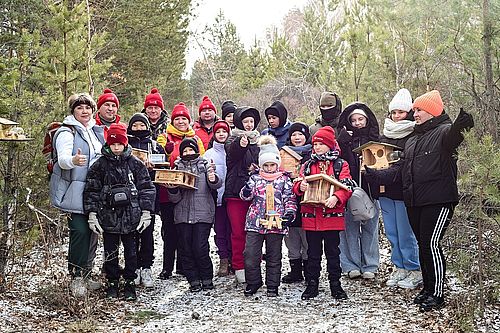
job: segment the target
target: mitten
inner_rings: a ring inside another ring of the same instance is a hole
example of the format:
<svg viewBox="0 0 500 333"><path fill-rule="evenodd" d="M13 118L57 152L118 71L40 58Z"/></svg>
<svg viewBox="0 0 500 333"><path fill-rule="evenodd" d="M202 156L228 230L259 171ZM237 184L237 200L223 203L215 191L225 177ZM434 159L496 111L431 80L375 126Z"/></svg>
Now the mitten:
<svg viewBox="0 0 500 333"><path fill-rule="evenodd" d="M90 230L98 235L101 235L103 232L103 230L98 221L97 216L95 212L90 212L89 215L88 220L89 228Z"/></svg>
<svg viewBox="0 0 500 333"><path fill-rule="evenodd" d="M290 212L286 213L282 216L282 224L283 228L291 226L294 220L294 214Z"/></svg>
<svg viewBox="0 0 500 333"><path fill-rule="evenodd" d="M242 195L247 198L251 196L251 188L246 184L242 189Z"/></svg>
<svg viewBox="0 0 500 333"><path fill-rule="evenodd" d="M464 111L463 108L460 108L460 112L455 121L454 124L458 129L463 129L468 130L474 127L474 121L472 115Z"/></svg>
<svg viewBox="0 0 500 333"><path fill-rule="evenodd" d="M149 211L143 211L141 214L141 216L138 227L135 229L140 233L141 233L150 225L151 221L151 215Z"/></svg>
<svg viewBox="0 0 500 333"><path fill-rule="evenodd" d="M166 143L164 148L166 153L169 154L171 154L173 152L174 148L174 143L170 141Z"/></svg>

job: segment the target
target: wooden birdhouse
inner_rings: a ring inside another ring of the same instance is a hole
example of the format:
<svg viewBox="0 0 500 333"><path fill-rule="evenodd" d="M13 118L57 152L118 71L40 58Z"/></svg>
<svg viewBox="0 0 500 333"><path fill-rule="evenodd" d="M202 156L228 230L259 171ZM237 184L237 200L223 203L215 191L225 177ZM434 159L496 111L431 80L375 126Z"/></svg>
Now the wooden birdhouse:
<svg viewBox="0 0 500 333"><path fill-rule="evenodd" d="M147 150L140 149L136 148L132 148L132 155L134 155L135 156L145 164L149 159L149 154Z"/></svg>
<svg viewBox="0 0 500 333"><path fill-rule="evenodd" d="M271 183L266 186L266 219L259 219L259 223L267 229L279 228L280 230L282 227L282 220L279 213L275 212L274 199L275 193L274 188Z"/></svg>
<svg viewBox="0 0 500 333"><path fill-rule="evenodd" d="M281 162L280 169L290 172L292 178L298 178L300 169L302 157L288 146L283 146L280 151Z"/></svg>
<svg viewBox="0 0 500 333"><path fill-rule="evenodd" d="M180 170L164 169L154 169L155 173L155 183L158 183L166 185L177 186L190 189L197 189L195 186L196 179L198 176L192 173L185 171Z"/></svg>
<svg viewBox="0 0 500 333"><path fill-rule="evenodd" d="M0 118L0 141L27 141L34 140L31 138L27 138L22 128L17 126L18 124L17 122L11 121L5 118Z"/></svg>
<svg viewBox="0 0 500 333"><path fill-rule="evenodd" d="M307 190L302 197L301 203L306 204L323 205L327 199L333 195L333 193L339 189L343 189L348 190L349 188L336 179L325 174L313 174L315 175L306 176L305 179L309 185ZM302 180L301 178L296 180Z"/></svg>
<svg viewBox="0 0 500 333"><path fill-rule="evenodd" d="M362 159L361 166L361 170L364 171L364 165L379 170L388 168L391 164L399 160L399 154L396 154L395 152L402 149L397 146L385 143L371 141L353 150L355 152L361 155Z"/></svg>

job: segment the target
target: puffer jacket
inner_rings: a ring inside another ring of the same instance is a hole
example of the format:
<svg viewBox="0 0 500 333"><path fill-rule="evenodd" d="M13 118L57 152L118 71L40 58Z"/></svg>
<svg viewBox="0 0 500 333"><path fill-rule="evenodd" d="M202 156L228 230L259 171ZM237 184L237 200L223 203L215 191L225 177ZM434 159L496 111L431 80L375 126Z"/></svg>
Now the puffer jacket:
<svg viewBox="0 0 500 333"><path fill-rule="evenodd" d="M327 208L326 206L322 205L301 204L302 226L304 230L314 231L345 230L345 225L344 214L346 205L348 200L351 196L352 192L344 189L339 189L333 193L338 199L337 205L333 208ZM326 163L327 165L325 174L335 178L334 170L333 166L334 162L319 161L311 166L311 171L309 175L320 174L322 169L320 166ZM348 164L344 160L339 177L340 181L351 178ZM293 190L297 196L302 196L304 193L300 189L301 180L294 183ZM304 165L301 169L300 176L304 178Z"/></svg>
<svg viewBox="0 0 500 333"><path fill-rule="evenodd" d="M213 223L215 214L215 203L212 194L212 190L216 190L222 186L222 180L216 175L216 181L212 183L208 181L208 176L207 169L209 164L204 158L199 157L191 161L187 161L179 158L175 163L177 169L187 171L198 176L195 182L196 190L181 188L169 189L169 196L171 201L176 204L174 211L174 224L185 223L191 224L200 223Z"/></svg>
<svg viewBox="0 0 500 333"><path fill-rule="evenodd" d="M107 144L102 149L103 156L98 159L91 167L87 175L87 181L83 195L85 213L96 212L99 223L105 232L121 234L127 234L135 231L139 223L142 211L149 211L154 215L154 206L156 191L146 167L141 161L131 154L132 150L128 144L123 153L118 156L113 154ZM122 207L112 207L109 202L108 195L111 186L121 185L130 187L132 193L130 205Z"/></svg>
<svg viewBox="0 0 500 333"><path fill-rule="evenodd" d="M251 189L250 195L245 196L243 188L240 192L240 199L247 201L252 201L246 215L245 231L250 231L257 232L261 234L275 233L282 234L286 234L286 228L278 229L276 228L268 229L260 224L259 219L266 219L266 185L272 184L274 191L274 205L276 213L282 216L289 213L295 216L297 209L296 199L295 195L292 191L292 182L289 173L285 172L274 181L269 181L265 179L257 173L251 175L245 186Z"/></svg>
<svg viewBox="0 0 500 333"><path fill-rule="evenodd" d="M226 154L223 143L220 143L213 140L212 144L212 148L209 149L205 152L204 157L209 163L212 161L214 162L216 168L216 172L220 179L221 179L222 183L221 187L217 189L217 206L221 206L224 192L225 188L225 181L227 172L226 159Z"/></svg>
<svg viewBox="0 0 500 333"><path fill-rule="evenodd" d="M444 113L441 115L433 118L420 125L415 126L414 135L406 143L405 147L402 173L404 202L407 207L418 207L430 205L449 203L458 204L459 198L457 184L457 148L463 140L463 136L458 128L451 121L448 115Z"/></svg>

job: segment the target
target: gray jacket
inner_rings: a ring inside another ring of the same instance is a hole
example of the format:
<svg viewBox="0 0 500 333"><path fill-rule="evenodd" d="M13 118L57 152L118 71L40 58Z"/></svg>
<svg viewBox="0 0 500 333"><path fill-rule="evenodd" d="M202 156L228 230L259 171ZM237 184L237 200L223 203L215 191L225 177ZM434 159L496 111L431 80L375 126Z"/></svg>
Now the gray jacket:
<svg viewBox="0 0 500 333"><path fill-rule="evenodd" d="M50 190L49 192L51 204L65 212L84 214L83 201L83 193L86 181L86 178L89 166L81 167L75 167L71 169L62 169L58 163L55 163L53 172L50 179ZM67 127L62 125L55 134L53 141L55 143L60 133L64 131L73 132L74 136L73 151L74 156L80 147L82 154L89 156L90 152L89 143L83 133L83 129L78 126ZM97 125L92 127L92 130L100 142L104 145L104 129Z"/></svg>
<svg viewBox="0 0 500 333"><path fill-rule="evenodd" d="M207 171L208 163L205 159L199 157L192 161L186 161L179 159L175 162L178 170L184 170L192 173L198 175L196 179L195 186L197 190L181 188L169 189L169 197L172 202L176 203L174 210L174 224L187 223L191 224L198 223L213 223L215 214L215 201L212 191L217 189L222 186L222 180L216 175L216 182L212 183L208 181Z"/></svg>

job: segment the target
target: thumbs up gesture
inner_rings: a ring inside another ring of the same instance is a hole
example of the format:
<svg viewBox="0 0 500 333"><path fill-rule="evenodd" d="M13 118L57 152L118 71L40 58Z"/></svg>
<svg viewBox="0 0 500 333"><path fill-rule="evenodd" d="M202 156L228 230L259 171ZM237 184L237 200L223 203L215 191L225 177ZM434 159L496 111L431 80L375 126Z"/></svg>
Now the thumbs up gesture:
<svg viewBox="0 0 500 333"><path fill-rule="evenodd" d="M247 137L245 136L247 135L243 135L240 139L240 146L244 148L247 147L249 142Z"/></svg>
<svg viewBox="0 0 500 333"><path fill-rule="evenodd" d="M473 127L474 127L474 121L472 115L466 112L465 112L463 108L460 108L460 112L455 121L455 125L460 129L464 129L468 130Z"/></svg>
<svg viewBox="0 0 500 333"><path fill-rule="evenodd" d="M87 156L82 154L82 152L80 148L78 148L77 151L76 156L75 154L72 158L72 161L75 166L85 166L87 163Z"/></svg>
<svg viewBox="0 0 500 333"><path fill-rule="evenodd" d="M309 187L309 186L306 180L304 178L301 182L299 187L301 192L306 192Z"/></svg>
<svg viewBox="0 0 500 333"><path fill-rule="evenodd" d="M216 181L215 169L215 165L212 159L210 163L210 164L207 170L208 174L208 180L213 183L217 182Z"/></svg>

